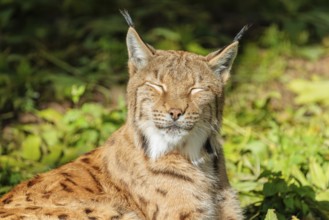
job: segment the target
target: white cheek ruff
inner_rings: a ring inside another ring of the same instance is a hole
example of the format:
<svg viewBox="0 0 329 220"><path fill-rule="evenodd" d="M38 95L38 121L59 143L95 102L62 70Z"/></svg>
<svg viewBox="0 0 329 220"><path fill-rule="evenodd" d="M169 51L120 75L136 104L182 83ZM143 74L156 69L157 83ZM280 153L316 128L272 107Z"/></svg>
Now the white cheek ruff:
<svg viewBox="0 0 329 220"><path fill-rule="evenodd" d="M179 150L182 154L186 156L193 162L200 160L201 156L201 150L203 146L210 134L210 129L207 129L207 126L200 122L191 131L181 130L174 132L169 132L157 128L152 121L146 121L139 124L139 128L144 136L146 140L147 144L146 153L151 159L155 160L169 152L173 150Z"/></svg>
<svg viewBox="0 0 329 220"><path fill-rule="evenodd" d="M201 154L201 150L206 142L208 138L210 135L211 131L208 125L208 129L207 130L206 126L199 122L200 124L201 125L198 124L194 127L188 136L185 147L181 150L183 154L188 156L192 162L193 163L197 162L198 161L202 158Z"/></svg>
<svg viewBox="0 0 329 220"><path fill-rule="evenodd" d="M185 134L181 134L169 135L163 130L158 129L154 124L152 121L148 121L146 122L145 122L141 125L139 127L145 138L148 146L147 147L147 153L150 158L155 160L156 159L165 154L173 150L179 146Z"/></svg>

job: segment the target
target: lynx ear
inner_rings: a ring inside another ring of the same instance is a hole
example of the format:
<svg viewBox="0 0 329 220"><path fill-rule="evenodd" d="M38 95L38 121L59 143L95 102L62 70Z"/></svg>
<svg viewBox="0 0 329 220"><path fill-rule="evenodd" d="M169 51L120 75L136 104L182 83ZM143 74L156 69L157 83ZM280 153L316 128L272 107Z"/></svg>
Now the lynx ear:
<svg viewBox="0 0 329 220"><path fill-rule="evenodd" d="M238 48L238 41L233 42L233 43L222 49L209 54L206 57L211 68L213 69L214 73L222 78L224 83L226 83L229 78L232 65L237 54Z"/></svg>
<svg viewBox="0 0 329 220"><path fill-rule="evenodd" d="M127 10L120 10L121 13L124 17L129 27L126 39L127 46L129 58L130 63L136 68L139 69L145 66L147 63L149 59L154 53L155 50L151 47L143 42L141 38L135 29L134 26L133 22Z"/></svg>
<svg viewBox="0 0 329 220"><path fill-rule="evenodd" d="M237 54L239 41L240 41L245 32L252 26L250 25L245 25L239 32L235 37L232 43L224 48L209 54L210 55L206 56L207 59L209 64L215 73L221 77L224 83L226 83L229 78L230 74L230 70Z"/></svg>
<svg viewBox="0 0 329 220"><path fill-rule="evenodd" d="M129 58L129 61L138 69L145 67L148 62L150 58L153 54L153 50L144 43L134 28L130 27L128 31L126 40Z"/></svg>

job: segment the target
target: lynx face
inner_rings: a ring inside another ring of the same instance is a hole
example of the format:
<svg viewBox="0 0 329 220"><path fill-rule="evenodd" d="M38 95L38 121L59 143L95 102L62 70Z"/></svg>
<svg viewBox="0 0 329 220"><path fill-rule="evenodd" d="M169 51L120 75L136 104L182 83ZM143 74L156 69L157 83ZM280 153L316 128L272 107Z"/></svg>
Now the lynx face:
<svg viewBox="0 0 329 220"><path fill-rule="evenodd" d="M166 152L176 149L182 151L194 159L198 158L198 146L202 146L212 130L217 131L218 125L216 102L216 98L221 95L222 85L220 78L215 75L207 63L204 57L188 53L168 51L161 51L154 55L148 66L132 77L131 81L140 80L144 81L136 90L136 107L135 122L137 126L148 141L149 146L158 146L155 148L148 148L148 152L153 159ZM190 147L185 149L185 145ZM161 63L161 66L157 65Z"/></svg>
<svg viewBox="0 0 329 220"><path fill-rule="evenodd" d="M199 161L202 148L212 132L217 132L220 125L221 116L223 105L223 87L229 76L229 72L237 52L238 42L236 41L223 49L210 54L207 56L202 56L187 52L181 51L171 51L155 50L143 42L133 27L130 27L127 35L127 44L129 56L129 65L130 79L128 85L128 100L129 108L128 120L135 125L136 133L146 152L150 158L155 159L168 152L173 151L178 151L184 155L193 162Z"/></svg>

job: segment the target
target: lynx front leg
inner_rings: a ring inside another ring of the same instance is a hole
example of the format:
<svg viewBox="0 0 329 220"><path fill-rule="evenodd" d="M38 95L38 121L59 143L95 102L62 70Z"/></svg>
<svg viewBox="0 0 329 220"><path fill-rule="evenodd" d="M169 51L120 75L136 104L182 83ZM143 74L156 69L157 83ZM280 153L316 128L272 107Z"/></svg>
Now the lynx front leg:
<svg viewBox="0 0 329 220"><path fill-rule="evenodd" d="M225 189L222 189L218 195L219 213L219 220L240 220L244 219L242 210L236 194L233 189L229 188Z"/></svg>
<svg viewBox="0 0 329 220"><path fill-rule="evenodd" d="M219 179L219 183L217 195L217 202L219 210L219 220L242 220L243 218L243 212L241 207L237 196L235 191L231 188L227 175L224 156L222 147L219 140L213 139L212 141L212 145L216 145L217 153L217 163Z"/></svg>

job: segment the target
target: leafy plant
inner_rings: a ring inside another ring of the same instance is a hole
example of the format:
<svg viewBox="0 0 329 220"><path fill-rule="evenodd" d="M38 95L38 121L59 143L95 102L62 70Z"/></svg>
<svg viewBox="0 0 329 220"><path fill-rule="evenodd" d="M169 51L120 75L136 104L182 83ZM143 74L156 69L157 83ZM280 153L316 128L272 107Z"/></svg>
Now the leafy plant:
<svg viewBox="0 0 329 220"><path fill-rule="evenodd" d="M63 115L59 112L51 108L42 110L36 112L36 117L41 121L37 124L18 125L6 129L3 134L3 139L1 143L0 165L0 177L1 189L0 193L4 193L11 186L23 179L31 177L33 174L45 171L72 160L78 156L89 151L103 143L110 135L113 132L123 123L125 116L125 112L124 108L112 111L109 111L100 105L95 103L86 103L80 108L76 108L70 109Z"/></svg>
<svg viewBox="0 0 329 220"><path fill-rule="evenodd" d="M265 171L259 178L265 177L269 180L264 184L262 192L264 198L260 204L257 204L258 207L255 209L259 210L259 215L264 217L268 210L272 209L276 210L276 215L279 220L289 219L293 216L300 219L304 218L308 216L320 215L322 219L328 219L329 207L323 207L323 205L315 200L315 191L311 187L307 186L303 186L299 183L290 183L286 180L282 178L282 173L273 173Z"/></svg>
<svg viewBox="0 0 329 220"><path fill-rule="evenodd" d="M278 219L275 213L275 210L271 209L270 208L267 212L265 219L266 220L278 220Z"/></svg>

